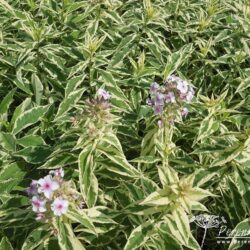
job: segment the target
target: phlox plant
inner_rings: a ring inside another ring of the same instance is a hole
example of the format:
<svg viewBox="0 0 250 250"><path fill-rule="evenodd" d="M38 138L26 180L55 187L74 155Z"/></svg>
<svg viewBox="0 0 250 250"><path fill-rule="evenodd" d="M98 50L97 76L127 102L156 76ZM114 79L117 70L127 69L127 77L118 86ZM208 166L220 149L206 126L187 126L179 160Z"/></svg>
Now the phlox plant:
<svg viewBox="0 0 250 250"><path fill-rule="evenodd" d="M250 155L249 30L250 24L249 0L153 0L86 0L42 1L36 0L20 1L0 0L0 250L152 250L213 249L232 250L249 248L245 238L250 237L249 218L250 207L249 178ZM223 244L217 237L228 237Z"/></svg>

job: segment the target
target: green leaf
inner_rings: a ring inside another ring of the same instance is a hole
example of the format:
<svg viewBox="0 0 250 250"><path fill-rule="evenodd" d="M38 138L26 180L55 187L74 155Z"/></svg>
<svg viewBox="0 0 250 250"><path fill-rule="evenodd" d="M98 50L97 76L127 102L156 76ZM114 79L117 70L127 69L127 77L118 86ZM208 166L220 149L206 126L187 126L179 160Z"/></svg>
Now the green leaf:
<svg viewBox="0 0 250 250"><path fill-rule="evenodd" d="M118 65L118 64L122 62L123 58L131 51L131 49L134 45L133 43L137 36L136 34L133 34L126 36L122 41L113 54L113 56L110 62L110 66L114 67Z"/></svg>
<svg viewBox="0 0 250 250"><path fill-rule="evenodd" d="M92 221L83 210L71 210L67 212L66 216L73 221L80 223L82 225L87 228L94 234L96 234L96 230L94 225Z"/></svg>
<svg viewBox="0 0 250 250"><path fill-rule="evenodd" d="M16 119L26 110L30 107L31 103L31 98L26 98L20 105L16 107L15 111L13 113L12 118L10 123L11 127L12 128L15 123Z"/></svg>
<svg viewBox="0 0 250 250"><path fill-rule="evenodd" d="M159 206L157 207L162 206L167 206L171 201L168 197L164 196L163 197L159 191L157 191L152 193L148 196L141 202L139 203L142 205Z"/></svg>
<svg viewBox="0 0 250 250"><path fill-rule="evenodd" d="M95 204L97 199L98 193L98 183L97 179L94 174L95 163L93 158L92 151L93 150L92 145L85 147L82 151L79 156L79 177L81 193L82 193L85 200L88 206L89 207L93 207Z"/></svg>
<svg viewBox="0 0 250 250"><path fill-rule="evenodd" d="M243 245L244 240L243 242L242 240L240 245L239 242L238 244L239 240L237 240L237 236L247 236L249 239L250 235L250 219L248 218L242 221L238 224L237 225L231 233L234 237L233 237L230 245L229 246L228 250L233 250L237 249L242 245Z"/></svg>
<svg viewBox="0 0 250 250"><path fill-rule="evenodd" d="M196 187L194 187L189 191L183 191L185 192L185 196L190 199L196 201L198 201L207 197L216 196L214 195L207 190Z"/></svg>
<svg viewBox="0 0 250 250"><path fill-rule="evenodd" d="M13 250L13 248L7 237L3 237L1 240L0 245L0 249L3 250Z"/></svg>
<svg viewBox="0 0 250 250"><path fill-rule="evenodd" d="M149 164L153 164L161 161L161 159L157 157L153 156L142 156L137 158L136 158L130 161L131 162L140 163Z"/></svg>
<svg viewBox="0 0 250 250"><path fill-rule="evenodd" d="M244 149L233 159L238 163L243 167L246 167L247 169L250 165L250 147Z"/></svg>
<svg viewBox="0 0 250 250"><path fill-rule="evenodd" d="M245 214L244 205L244 200L240 194L240 193L237 187L234 183L229 177L228 180L228 184L232 198L233 204L234 202L235 211L239 219L240 218L244 218Z"/></svg>
<svg viewBox="0 0 250 250"><path fill-rule="evenodd" d="M1 6L7 9L8 11L12 12L15 10L8 4L9 3L4 0L0 0L0 2Z"/></svg>
<svg viewBox="0 0 250 250"><path fill-rule="evenodd" d="M181 244L186 246L191 249L198 250L200 250L200 246L194 238L191 232L188 217L186 213L183 209L179 208L173 211L171 217L165 221L166 226L167 226L169 231Z"/></svg>
<svg viewBox="0 0 250 250"><path fill-rule="evenodd" d="M16 90L17 89L14 89L8 93L3 99L0 104L0 116L4 114L8 111L10 105L13 101L13 97Z"/></svg>
<svg viewBox="0 0 250 250"><path fill-rule="evenodd" d="M12 133L15 134L19 133L19 132L28 127L39 121L40 121L44 114L48 111L49 107L49 105L45 106L42 106L34 107L22 113L16 120L13 127Z"/></svg>
<svg viewBox="0 0 250 250"><path fill-rule="evenodd" d="M223 166L227 163L233 160L242 152L244 146L235 144L237 145L230 147L226 149L212 162L212 166Z"/></svg>
<svg viewBox="0 0 250 250"><path fill-rule="evenodd" d="M16 147L16 143L15 138L11 133L0 132L0 144L5 150L10 151L15 151Z"/></svg>
<svg viewBox="0 0 250 250"><path fill-rule="evenodd" d="M235 171L236 179L236 184L240 194L243 198L245 201L246 206L250 209L250 189L248 188L250 185L250 175L246 172L239 168L238 168L236 172Z"/></svg>
<svg viewBox="0 0 250 250"><path fill-rule="evenodd" d="M250 87L250 77L246 79L241 79L241 82L237 88L236 93L244 91L248 88Z"/></svg>
<svg viewBox="0 0 250 250"><path fill-rule="evenodd" d="M69 96L70 94L71 93L76 90L76 89L83 81L86 75L84 74L73 78L69 80L68 80L65 90L65 97Z"/></svg>
<svg viewBox="0 0 250 250"><path fill-rule="evenodd" d="M34 147L27 147L21 150L18 151L13 155L17 157L22 157L25 161L29 163L36 164L45 162L53 151L52 151L53 149L48 146L38 146Z"/></svg>
<svg viewBox="0 0 250 250"><path fill-rule="evenodd" d="M138 176L139 173L138 172L127 160L124 155L119 152L113 147L106 147L99 145L98 146L98 151L104 155L114 164L113 166L117 168L118 171L122 171L121 170L125 173L123 174L127 174L132 177Z"/></svg>
<svg viewBox="0 0 250 250"><path fill-rule="evenodd" d="M20 250L31 250L35 249L39 246L46 240L50 237L50 233L48 232L49 228L45 226L40 226L42 227L37 228L31 232L25 240L22 246L22 249Z"/></svg>
<svg viewBox="0 0 250 250"><path fill-rule="evenodd" d="M219 129L220 123L218 121L217 122L213 116L207 116L201 123L199 130L199 132L198 136L197 141L203 140L208 137Z"/></svg>
<svg viewBox="0 0 250 250"><path fill-rule="evenodd" d="M145 243L150 236L154 230L154 221L148 221L135 228L131 233L124 248L124 250L133 250L137 249Z"/></svg>
<svg viewBox="0 0 250 250"><path fill-rule="evenodd" d="M99 69L98 71L99 71L108 90L111 94L111 100L112 104L125 111L132 111L132 110L129 104L129 101L122 90L120 88L115 81L115 80L110 72Z"/></svg>
<svg viewBox="0 0 250 250"><path fill-rule="evenodd" d="M55 166L59 166L64 167L64 166L73 164L77 162L77 157L72 154L63 152L58 152L57 154L52 156L50 159L46 160L46 161L43 165L38 168L41 169L53 169L57 167Z"/></svg>
<svg viewBox="0 0 250 250"><path fill-rule="evenodd" d="M61 103L58 109L58 111L56 115L56 119L57 118L61 116L66 112L73 108L75 104L79 101L82 95L85 90L83 89L78 89L72 92L67 96L65 98Z"/></svg>
<svg viewBox="0 0 250 250"><path fill-rule="evenodd" d="M31 82L35 96L36 104L39 105L40 105L43 93L43 85L40 80L36 74L32 74Z"/></svg>
<svg viewBox="0 0 250 250"><path fill-rule="evenodd" d="M169 56L168 57L168 61L163 73L164 79L165 79L171 74L175 71L176 71L179 66L185 62L190 55L190 54L192 50L192 45L190 44L183 46L180 50L175 52Z"/></svg>
<svg viewBox="0 0 250 250"><path fill-rule="evenodd" d="M56 218L53 223L53 224L57 230L58 234L58 242L60 246L61 250L85 250L84 246L81 243L75 235L70 224L62 221L61 220L60 218Z"/></svg>
<svg viewBox="0 0 250 250"><path fill-rule="evenodd" d="M46 144L42 137L37 135L27 135L21 138L16 140L16 143L24 147L30 147L46 145Z"/></svg>
<svg viewBox="0 0 250 250"><path fill-rule="evenodd" d="M9 192L17 187L18 183L21 182L25 174L22 169L23 167L23 165L16 163L12 163L7 165L6 165L1 169L0 174L0 194L4 192Z"/></svg>
<svg viewBox="0 0 250 250"><path fill-rule="evenodd" d="M180 243L174 236L169 233L167 229L166 229L164 224L162 224L159 228L159 233L162 239L164 240L165 244L166 245L170 248L168 249L181 250L183 249L181 244Z"/></svg>

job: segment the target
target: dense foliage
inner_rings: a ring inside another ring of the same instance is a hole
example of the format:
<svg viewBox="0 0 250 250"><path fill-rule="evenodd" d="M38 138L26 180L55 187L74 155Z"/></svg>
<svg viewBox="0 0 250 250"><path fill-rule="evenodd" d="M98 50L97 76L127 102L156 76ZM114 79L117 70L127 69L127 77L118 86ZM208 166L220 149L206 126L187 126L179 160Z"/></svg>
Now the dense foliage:
<svg viewBox="0 0 250 250"><path fill-rule="evenodd" d="M205 213L224 217L231 229L250 229L250 174L250 4L249 0L140 0L62 0L0 0L0 236L0 249L37 249L62 250L99 249L107 250L154 249L160 250L201 249L203 230L189 220L192 216ZM184 107L190 111L182 116L179 109L173 109L169 105L164 112L154 112L148 101L152 98L151 83L156 82L162 87L172 74L186 80L194 90L194 99ZM43 213L46 209L41 197L32 197L33 211L30 198L26 192L32 180L39 180L39 188L51 204L50 219L42 220L43 214L36 215L34 211ZM216 230L208 230L203 246L207 249L236 249L244 246L235 243L220 245L216 244ZM45 179L53 186L57 198L51 203L52 191L47 193L42 189ZM50 170L63 167L65 174L60 177ZM71 192L76 194L72 200L65 198L65 192L73 197ZM176 115L176 119L168 120L171 113ZM48 173L56 175L52 180ZM55 210L58 204L63 210ZM62 183L60 188L56 181Z"/></svg>

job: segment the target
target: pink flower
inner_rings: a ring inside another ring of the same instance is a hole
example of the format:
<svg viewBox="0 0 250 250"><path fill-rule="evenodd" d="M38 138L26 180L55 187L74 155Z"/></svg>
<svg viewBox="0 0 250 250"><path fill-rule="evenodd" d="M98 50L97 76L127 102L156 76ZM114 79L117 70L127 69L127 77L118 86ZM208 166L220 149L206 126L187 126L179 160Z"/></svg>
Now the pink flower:
<svg viewBox="0 0 250 250"><path fill-rule="evenodd" d="M30 187L28 187L26 191L28 194L29 195L36 195L38 193L37 186L37 181L33 180L32 179L32 183L31 181Z"/></svg>
<svg viewBox="0 0 250 250"><path fill-rule="evenodd" d="M187 116L189 112L187 108L185 106L183 109L182 107L181 114L184 118L185 117Z"/></svg>
<svg viewBox="0 0 250 250"><path fill-rule="evenodd" d="M32 199L32 209L34 212L38 212L42 213L46 211L46 206L45 208L46 201L44 201L38 198L37 196L33 196Z"/></svg>
<svg viewBox="0 0 250 250"><path fill-rule="evenodd" d="M177 82L177 88L180 92L182 94L186 94L188 90L188 85L187 81L186 81L181 80Z"/></svg>
<svg viewBox="0 0 250 250"><path fill-rule="evenodd" d="M186 100L189 102L191 102L192 99L194 94L193 93L192 91L189 91L186 96Z"/></svg>
<svg viewBox="0 0 250 250"><path fill-rule="evenodd" d="M174 75L170 75L167 79L167 81L173 82L178 80L179 78L178 77Z"/></svg>
<svg viewBox="0 0 250 250"><path fill-rule="evenodd" d="M156 123L158 123L159 128L162 128L164 124L162 120L160 120Z"/></svg>
<svg viewBox="0 0 250 250"><path fill-rule="evenodd" d="M153 105L152 100L148 98L146 101L146 103L147 105L152 106Z"/></svg>
<svg viewBox="0 0 250 250"><path fill-rule="evenodd" d="M110 99L110 95L109 92L108 92L105 90L101 88L99 90L98 88L97 94L99 97L105 99L103 100L107 100Z"/></svg>
<svg viewBox="0 0 250 250"><path fill-rule="evenodd" d="M69 206L68 200L60 198L56 198L52 204L51 207L52 210L56 216L61 216L61 215L66 213L68 209L68 204Z"/></svg>
<svg viewBox="0 0 250 250"><path fill-rule="evenodd" d="M64 177L64 172L63 168L59 168L61 169L56 169L54 174L56 174L54 175L62 178Z"/></svg>
<svg viewBox="0 0 250 250"><path fill-rule="evenodd" d="M169 92L165 97L165 102L168 103L175 103L175 96L173 92Z"/></svg>
<svg viewBox="0 0 250 250"><path fill-rule="evenodd" d="M154 93L158 90L159 86L156 82L155 82L151 84L150 88L150 92Z"/></svg>
<svg viewBox="0 0 250 250"><path fill-rule="evenodd" d="M155 115L160 114L163 112L163 106L161 105L155 105L154 108L154 114L157 114Z"/></svg>
<svg viewBox="0 0 250 250"><path fill-rule="evenodd" d="M45 215L42 213L38 213L36 217L36 220L41 220L45 218Z"/></svg>
<svg viewBox="0 0 250 250"><path fill-rule="evenodd" d="M59 187L59 186L58 182L54 181L51 176L52 175L48 175L46 176L42 179L39 180L38 183L40 186L38 189L39 194L40 193L44 193L45 197L49 199L52 197L53 191L57 190Z"/></svg>
<svg viewBox="0 0 250 250"><path fill-rule="evenodd" d="M165 96L161 93L157 93L154 100L155 105L163 105L164 103Z"/></svg>

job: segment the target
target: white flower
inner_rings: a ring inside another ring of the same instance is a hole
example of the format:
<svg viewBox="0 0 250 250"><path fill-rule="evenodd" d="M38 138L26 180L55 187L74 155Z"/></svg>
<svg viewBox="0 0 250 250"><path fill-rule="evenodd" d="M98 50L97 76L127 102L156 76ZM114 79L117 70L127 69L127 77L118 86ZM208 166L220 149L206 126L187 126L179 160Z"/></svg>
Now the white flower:
<svg viewBox="0 0 250 250"><path fill-rule="evenodd" d="M105 100L106 100L110 99L110 95L109 92L108 92L105 90L101 88L99 90L98 88L97 95Z"/></svg>
<svg viewBox="0 0 250 250"><path fill-rule="evenodd" d="M33 196L32 199L32 209L35 213L36 212L42 213L46 211L46 206L45 208L46 201L44 201L40 199L36 196Z"/></svg>
<svg viewBox="0 0 250 250"><path fill-rule="evenodd" d="M68 200L60 198L56 198L52 204L51 207L52 210L56 216L61 216L61 215L66 213L68 209L68 204L69 206Z"/></svg>
<svg viewBox="0 0 250 250"><path fill-rule="evenodd" d="M187 81L186 81L181 80L177 82L177 88L180 92L182 94L186 94L188 90L188 85Z"/></svg>
<svg viewBox="0 0 250 250"><path fill-rule="evenodd" d="M57 190L59 187L59 186L58 182L54 181L51 176L52 175L48 175L46 176L42 179L39 180L38 183L40 186L38 189L39 194L40 193L44 193L45 197L49 199L52 197L53 191Z"/></svg>
<svg viewBox="0 0 250 250"><path fill-rule="evenodd" d="M168 103L175 103L176 101L175 102L175 97L174 92L169 92L165 97L165 102Z"/></svg>

